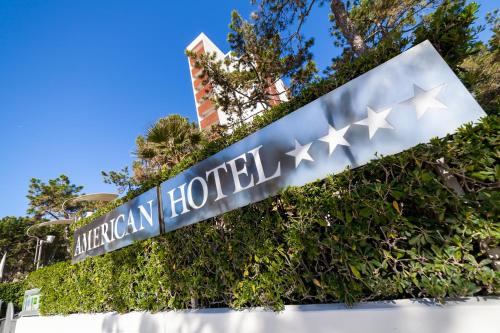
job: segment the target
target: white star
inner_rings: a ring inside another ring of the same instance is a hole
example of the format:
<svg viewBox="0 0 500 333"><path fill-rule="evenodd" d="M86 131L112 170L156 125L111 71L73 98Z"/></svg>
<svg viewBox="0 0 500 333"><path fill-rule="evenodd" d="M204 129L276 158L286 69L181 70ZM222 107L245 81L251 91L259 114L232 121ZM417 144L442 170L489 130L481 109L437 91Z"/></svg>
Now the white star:
<svg viewBox="0 0 500 333"><path fill-rule="evenodd" d="M379 128L394 129L390 123L386 119L393 108L386 108L376 113L371 107L367 106L368 116L364 119L355 123L356 124L361 125L368 126L369 132L369 138L371 139L375 134Z"/></svg>
<svg viewBox="0 0 500 333"><path fill-rule="evenodd" d="M345 133L346 133L350 126L350 125L347 126L339 130L336 130L333 126L329 125L329 130L327 135L318 139L321 141L323 141L329 144L329 155L331 155L337 146L338 145L350 146L350 145L344 138Z"/></svg>
<svg viewBox="0 0 500 333"><path fill-rule="evenodd" d="M303 145L301 145L296 139L295 141L295 149L286 153L286 155L293 156L295 159L295 168L297 168L301 161L304 160L314 161L312 157L309 155L308 150L313 142Z"/></svg>
<svg viewBox="0 0 500 333"><path fill-rule="evenodd" d="M421 118L429 109L434 108L442 108L447 109L447 106L435 98L438 97L437 96L445 86L445 84L443 84L428 90L424 90L415 84L413 85L414 91L414 96L411 98L400 103L414 106L416 111L417 119Z"/></svg>

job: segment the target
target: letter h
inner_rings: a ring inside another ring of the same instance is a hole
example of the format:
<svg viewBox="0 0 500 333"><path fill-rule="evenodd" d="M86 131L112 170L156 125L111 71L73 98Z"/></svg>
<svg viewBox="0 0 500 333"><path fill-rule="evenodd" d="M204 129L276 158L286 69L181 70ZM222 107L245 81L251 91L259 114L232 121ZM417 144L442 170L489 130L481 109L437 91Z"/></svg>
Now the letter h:
<svg viewBox="0 0 500 333"><path fill-rule="evenodd" d="M190 211L187 207L185 192L184 188L185 188L186 183L183 184L178 187L179 191L180 189L181 194L180 198L174 200L174 194L175 188L169 191L168 190L169 197L170 195L171 209L171 218L175 218L180 214L177 214L176 209L176 204L180 202L182 203L182 210L181 215Z"/></svg>

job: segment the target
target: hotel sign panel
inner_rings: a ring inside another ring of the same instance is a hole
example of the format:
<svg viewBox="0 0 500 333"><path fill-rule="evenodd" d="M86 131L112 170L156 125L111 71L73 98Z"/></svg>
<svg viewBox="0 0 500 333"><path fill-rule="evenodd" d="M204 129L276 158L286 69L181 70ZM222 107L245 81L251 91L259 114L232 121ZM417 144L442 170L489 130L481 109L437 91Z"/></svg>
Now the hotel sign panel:
<svg viewBox="0 0 500 333"><path fill-rule="evenodd" d="M82 227L75 231L74 236L74 244L72 261L77 262L89 256L95 256L127 246L134 242L150 238L160 234L159 209L158 203L157 188L154 188L146 192L120 206L103 216L99 217L91 223Z"/></svg>
<svg viewBox="0 0 500 333"><path fill-rule="evenodd" d="M289 186L299 186L345 170L363 165L376 158L397 153L421 143L429 142L432 137L442 137L453 132L464 123L476 121L485 114L477 103L429 42L424 42L284 117L165 182L161 186L165 230L170 231L203 220L266 198Z"/></svg>
<svg viewBox="0 0 500 333"><path fill-rule="evenodd" d="M481 108L430 43L426 41L293 112L161 184L161 204L163 231L168 232L201 221L266 198L289 186L300 186L332 174L337 174L348 168L355 168L381 156L395 154L436 137L442 137L453 132L463 124L476 121L486 115ZM129 231L122 239L133 238L136 233L142 239L159 234L159 227L149 234ZM113 250L118 247L102 245L96 254ZM116 224L117 213L112 214L99 222L114 220ZM125 220L128 208L121 212Z"/></svg>

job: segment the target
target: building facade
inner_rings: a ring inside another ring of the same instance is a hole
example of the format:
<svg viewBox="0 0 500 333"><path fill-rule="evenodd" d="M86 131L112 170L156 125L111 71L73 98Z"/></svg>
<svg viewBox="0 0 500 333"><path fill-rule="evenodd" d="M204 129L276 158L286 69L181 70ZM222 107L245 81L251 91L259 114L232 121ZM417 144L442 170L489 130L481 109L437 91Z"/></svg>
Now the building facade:
<svg viewBox="0 0 500 333"><path fill-rule="evenodd" d="M207 97L214 88L209 84L203 85L204 78L202 75L202 69L194 67L194 60L188 57L188 61L195 105L197 112L198 124L200 129L206 129L213 125L217 124L224 125L228 124L228 115L224 112L216 107ZM187 46L187 50L198 54L209 53L215 53L218 60L222 60L229 56L231 52L223 53L203 32ZM274 85L269 88L273 94L279 94L279 100L273 100L271 104L277 104L282 101L286 101L285 87L282 80L278 80ZM263 110L263 106L257 106L256 108L245 111L245 117L246 121L251 121L252 117Z"/></svg>

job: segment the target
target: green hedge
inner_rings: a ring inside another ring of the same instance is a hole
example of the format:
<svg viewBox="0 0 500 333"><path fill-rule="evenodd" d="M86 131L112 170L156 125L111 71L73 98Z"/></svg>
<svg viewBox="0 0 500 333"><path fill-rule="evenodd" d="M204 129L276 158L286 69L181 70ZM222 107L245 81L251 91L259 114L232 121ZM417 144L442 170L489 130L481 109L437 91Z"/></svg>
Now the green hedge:
<svg viewBox="0 0 500 333"><path fill-rule="evenodd" d="M0 283L0 300L6 303L13 302L17 309L22 307L22 302L24 295L24 287L23 282L8 282L6 283Z"/></svg>
<svg viewBox="0 0 500 333"><path fill-rule="evenodd" d="M289 188L276 196L220 216L74 265L62 262L31 273L26 282L27 288L38 287L42 289L41 311L46 314L86 312L181 309L193 307L233 307L262 306L279 309L285 304L340 302L352 303L361 301L411 297L437 297L497 294L500 290L500 273L493 271L491 263L480 244L499 245L500 240L498 183L500 179L499 154L499 117L493 114L476 126L467 125L454 135L419 146L394 156L384 157L365 166L298 188ZM436 159L443 157L466 193L462 198L445 186L437 171ZM244 136L250 128L221 139L186 161L184 167ZM281 107L259 121L266 123L287 108Z"/></svg>

